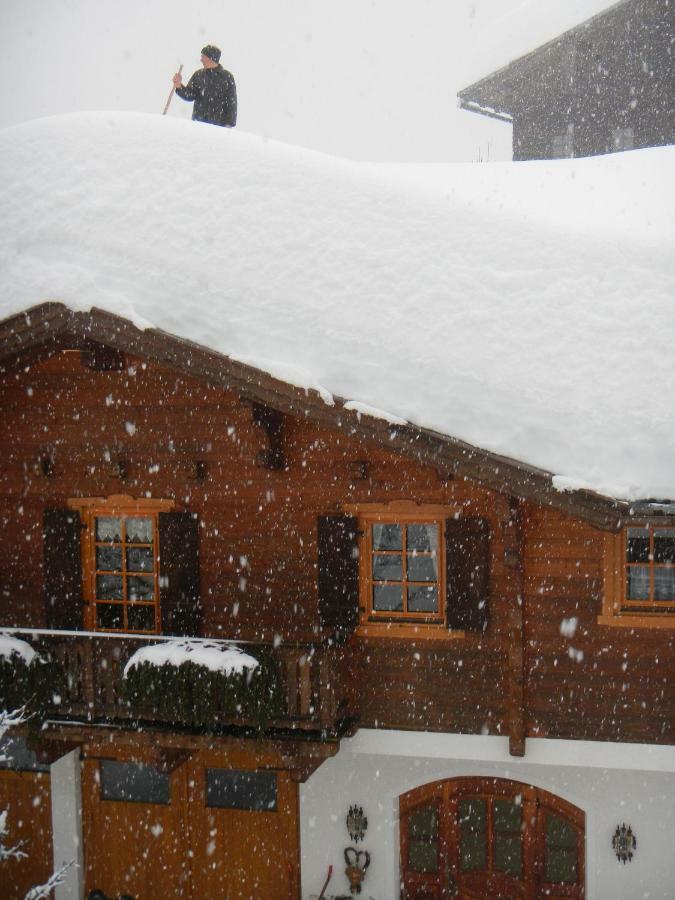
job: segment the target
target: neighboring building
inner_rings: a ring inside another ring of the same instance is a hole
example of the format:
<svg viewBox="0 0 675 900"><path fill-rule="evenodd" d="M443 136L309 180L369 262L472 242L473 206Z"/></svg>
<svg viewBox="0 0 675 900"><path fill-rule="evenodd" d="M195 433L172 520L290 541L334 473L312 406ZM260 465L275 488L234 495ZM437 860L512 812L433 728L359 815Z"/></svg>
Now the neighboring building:
<svg viewBox="0 0 675 900"><path fill-rule="evenodd" d="M675 879L675 483L672 476L672 252L663 232L669 150L550 167L547 195L537 167L453 167L400 176L190 122L109 113L53 118L0 133L0 153L14 175L1 189L6 231L0 262L0 708L29 700L37 717L12 736L14 763L0 771L0 810L8 808L9 843L24 838L28 858L0 866L2 900L19 900L56 865L75 860L55 900L81 900L93 889L143 900L312 900L334 866L327 897L347 896L346 857L367 868L361 897L394 900L587 898L593 900L669 899ZM624 824L638 839L633 861L621 863L611 842ZM362 807L369 825L357 843L344 826L350 807ZM124 670L157 652L193 666ZM622 175L624 191L603 193L599 172Z"/></svg>
<svg viewBox="0 0 675 900"><path fill-rule="evenodd" d="M463 109L513 123L513 160L579 157L671 144L675 139L673 44L675 33L675 12L671 0L623 0L606 10L459 92L459 104Z"/></svg>

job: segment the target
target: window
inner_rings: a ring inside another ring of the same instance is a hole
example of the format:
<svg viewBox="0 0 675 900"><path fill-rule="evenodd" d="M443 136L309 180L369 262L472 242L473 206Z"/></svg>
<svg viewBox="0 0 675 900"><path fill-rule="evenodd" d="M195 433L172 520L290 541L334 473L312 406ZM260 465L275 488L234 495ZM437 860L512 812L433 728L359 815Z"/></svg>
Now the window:
<svg viewBox="0 0 675 900"><path fill-rule="evenodd" d="M426 518L420 514L409 517L363 517L365 553L363 571L364 583L362 621L412 622L445 625L445 611L441 601L444 595L444 582L442 544L443 522L442 518Z"/></svg>
<svg viewBox="0 0 675 900"><path fill-rule="evenodd" d="M135 500L129 497L118 496L107 499L70 500L70 506L79 510L83 524L82 547L82 558L85 628L92 630L119 631L139 633L157 633L161 629L159 595L159 558L158 517L160 512L171 508L173 501L155 500Z"/></svg>
<svg viewBox="0 0 675 900"><path fill-rule="evenodd" d="M551 143L551 158L572 158L574 155L574 126L571 124L567 126L565 131L554 136Z"/></svg>
<svg viewBox="0 0 675 900"><path fill-rule="evenodd" d="M619 535L607 535L605 547L605 576L603 614L600 618L602 624L615 624L675 627L675 523L642 522L629 524Z"/></svg>
<svg viewBox="0 0 675 900"><path fill-rule="evenodd" d="M274 813L277 809L277 784L276 773L261 771L243 771L224 769L206 769L206 805L210 808L222 808Z"/></svg>
<svg viewBox="0 0 675 900"><path fill-rule="evenodd" d="M101 799L111 801L168 804L170 800L170 788L169 775L161 771L154 766L142 763L129 763L110 760L101 760L100 768Z"/></svg>
<svg viewBox="0 0 675 900"><path fill-rule="evenodd" d="M608 149L611 152L616 152L634 149L634 129L631 127L618 127L613 130L611 143Z"/></svg>
<svg viewBox="0 0 675 900"><path fill-rule="evenodd" d="M317 529L319 610L322 626L344 636L356 627L362 637L441 639L461 637L468 630L483 632L488 626L490 576L490 527L487 519L462 514L461 510L440 506L422 506L410 501L394 501L386 505L368 504L345 508L344 514L319 517Z"/></svg>

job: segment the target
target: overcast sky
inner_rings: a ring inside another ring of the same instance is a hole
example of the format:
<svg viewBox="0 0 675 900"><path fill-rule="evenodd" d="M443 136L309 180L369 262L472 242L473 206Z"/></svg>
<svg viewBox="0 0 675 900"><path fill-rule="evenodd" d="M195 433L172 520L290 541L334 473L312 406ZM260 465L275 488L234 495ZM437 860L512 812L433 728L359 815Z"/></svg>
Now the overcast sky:
<svg viewBox="0 0 675 900"><path fill-rule="evenodd" d="M607 0L195 0L0 0L0 57L4 76L0 96L0 128L43 116L95 108L160 113L171 86L171 76L181 61L188 77L199 65L200 48L213 42L223 49L222 62L237 78L240 129L356 160L436 162L510 159L511 126L456 109L456 91L612 3ZM169 114L190 117L191 106L174 97Z"/></svg>

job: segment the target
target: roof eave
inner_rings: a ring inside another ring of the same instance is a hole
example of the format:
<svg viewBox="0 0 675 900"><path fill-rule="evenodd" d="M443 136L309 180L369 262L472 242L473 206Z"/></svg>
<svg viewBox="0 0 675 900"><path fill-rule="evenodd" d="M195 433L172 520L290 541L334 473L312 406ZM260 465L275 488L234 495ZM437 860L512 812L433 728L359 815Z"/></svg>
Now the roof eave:
<svg viewBox="0 0 675 900"><path fill-rule="evenodd" d="M345 400L336 396L334 406L329 406L316 391L299 388L203 346L157 329L140 329L127 319L96 308L86 312L73 311L60 302L46 302L0 322L0 373L46 358L75 343L84 346L90 341L106 345L206 381L250 400L268 405L281 411L359 436L444 471L452 477L479 481L488 488L580 518L603 530L616 531L630 513L629 504L587 490L561 491L554 486L551 473L510 458L498 455L444 434L409 424L403 426L344 407Z"/></svg>

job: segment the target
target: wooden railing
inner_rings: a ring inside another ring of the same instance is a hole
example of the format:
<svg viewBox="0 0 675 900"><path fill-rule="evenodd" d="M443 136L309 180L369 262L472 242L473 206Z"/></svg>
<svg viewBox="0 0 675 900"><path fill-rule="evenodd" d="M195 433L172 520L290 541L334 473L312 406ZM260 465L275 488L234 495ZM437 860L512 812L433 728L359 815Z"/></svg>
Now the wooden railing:
<svg viewBox="0 0 675 900"><path fill-rule="evenodd" d="M97 722L122 722L142 719L160 724L171 720L155 710L136 705L132 707L121 698L121 684L124 668L131 655L142 646L172 638L69 631L11 629L12 633L29 643L37 651L57 662L64 677L64 683L49 713L50 718ZM317 644L290 642L275 647L270 644L236 642L237 647L256 656L256 649L264 652L272 662L282 698L282 714L267 726L273 729L319 732L325 735L337 734L343 721L350 719L339 670L339 655L335 649ZM250 723L216 712L212 727L245 726Z"/></svg>

